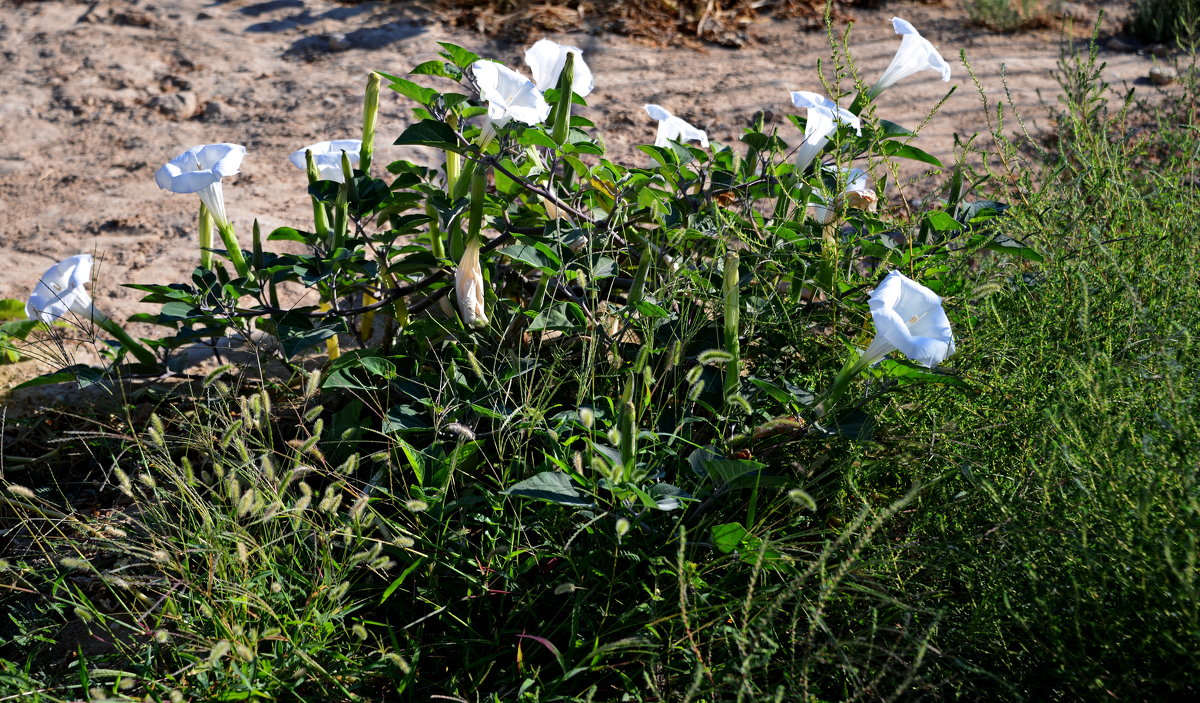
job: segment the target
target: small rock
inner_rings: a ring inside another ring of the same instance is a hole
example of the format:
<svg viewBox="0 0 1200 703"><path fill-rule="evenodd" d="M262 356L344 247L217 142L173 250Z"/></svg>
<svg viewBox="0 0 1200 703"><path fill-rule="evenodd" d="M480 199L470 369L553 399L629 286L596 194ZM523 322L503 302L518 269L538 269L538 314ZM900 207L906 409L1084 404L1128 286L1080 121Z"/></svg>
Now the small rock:
<svg viewBox="0 0 1200 703"><path fill-rule="evenodd" d="M1107 41L1106 46L1110 51L1125 53L1130 53L1135 52L1137 47L1128 41L1125 40L1118 37L1112 37Z"/></svg>
<svg viewBox="0 0 1200 703"><path fill-rule="evenodd" d="M165 94L156 96L148 102L148 106L157 110L167 116L176 119L187 119L194 115L197 109L197 96L191 91L181 91L176 93Z"/></svg>
<svg viewBox="0 0 1200 703"><path fill-rule="evenodd" d="M1155 44L1147 48L1148 53L1157 58L1167 58L1171 53L1171 49L1168 45L1159 43L1161 44Z"/></svg>
<svg viewBox="0 0 1200 703"><path fill-rule="evenodd" d="M334 33L329 35L328 41L330 49L334 51L344 51L350 49L352 45L344 33Z"/></svg>
<svg viewBox="0 0 1200 703"><path fill-rule="evenodd" d="M1149 79L1154 85L1161 86L1165 86L1174 82L1177 78L1177 74L1174 69L1164 66L1156 66L1149 71Z"/></svg>
<svg viewBox="0 0 1200 703"><path fill-rule="evenodd" d="M225 119L231 117L233 112L232 108L227 104L219 100L209 100L205 105L203 109L202 116L204 120L214 120Z"/></svg>

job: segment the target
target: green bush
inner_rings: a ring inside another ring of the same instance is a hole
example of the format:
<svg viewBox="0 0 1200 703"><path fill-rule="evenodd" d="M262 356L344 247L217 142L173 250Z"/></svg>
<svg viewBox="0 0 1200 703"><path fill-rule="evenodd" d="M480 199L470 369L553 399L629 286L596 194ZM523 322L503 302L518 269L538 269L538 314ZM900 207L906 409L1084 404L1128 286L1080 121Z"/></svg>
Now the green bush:
<svg viewBox="0 0 1200 703"><path fill-rule="evenodd" d="M1196 38L1200 30L1200 0L1137 0L1128 23L1128 31L1141 40L1152 43L1176 42L1181 43Z"/></svg>

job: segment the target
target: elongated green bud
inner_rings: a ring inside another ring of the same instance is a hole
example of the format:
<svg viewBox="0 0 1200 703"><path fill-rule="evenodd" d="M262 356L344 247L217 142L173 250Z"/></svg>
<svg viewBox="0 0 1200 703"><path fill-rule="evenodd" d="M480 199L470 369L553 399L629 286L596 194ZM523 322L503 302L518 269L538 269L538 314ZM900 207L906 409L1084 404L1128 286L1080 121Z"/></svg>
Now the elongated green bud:
<svg viewBox="0 0 1200 703"><path fill-rule="evenodd" d="M557 86L559 97L554 110L552 125L552 137L555 143L560 145L564 143L568 135L573 95L574 64L575 52L567 52L564 68L560 74Z"/></svg>
<svg viewBox="0 0 1200 703"><path fill-rule="evenodd" d="M646 279L648 275L649 268L652 262L652 252L648 245L642 248L639 264L634 276L627 299L627 304L631 307L636 306L643 298Z"/></svg>
<svg viewBox="0 0 1200 703"><path fill-rule="evenodd" d="M201 202L198 219L198 223L200 254L200 267L207 270L212 268L212 254L211 250L213 242L213 219L211 214L203 203Z"/></svg>
<svg viewBox="0 0 1200 703"><path fill-rule="evenodd" d="M740 324L739 255L733 248L727 250L724 263L723 293L724 301L724 326L725 350L732 358L726 363L725 396L727 397L737 392L740 386Z"/></svg>
<svg viewBox="0 0 1200 703"><path fill-rule="evenodd" d="M636 464L637 427L636 422L636 408L631 401L627 400L622 403L619 419L619 451L624 471L623 480L628 481L632 479Z"/></svg>
<svg viewBox="0 0 1200 703"><path fill-rule="evenodd" d="M457 190L457 185L460 177L462 166L462 156L456 152L447 150L445 153L446 165L445 163L447 191L454 197ZM457 116L452 113L446 116L446 124L456 131L458 128L458 121Z"/></svg>
<svg viewBox="0 0 1200 703"><path fill-rule="evenodd" d="M364 101L362 142L360 150L360 169L365 174L369 174L372 161L374 140L378 118L381 75L372 71L368 77Z"/></svg>
<svg viewBox="0 0 1200 703"><path fill-rule="evenodd" d="M322 241L328 242L330 238L330 229L325 205L314 196L312 200L314 220L314 231ZM307 178L310 186L318 182L319 176L312 151L307 149L305 153Z"/></svg>

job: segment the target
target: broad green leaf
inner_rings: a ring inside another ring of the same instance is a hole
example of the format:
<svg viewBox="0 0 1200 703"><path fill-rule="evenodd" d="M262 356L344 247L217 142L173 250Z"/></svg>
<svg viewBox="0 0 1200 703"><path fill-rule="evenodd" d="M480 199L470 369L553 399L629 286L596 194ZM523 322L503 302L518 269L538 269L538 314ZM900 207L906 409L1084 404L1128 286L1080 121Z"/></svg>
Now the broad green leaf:
<svg viewBox="0 0 1200 703"><path fill-rule="evenodd" d="M40 320L35 320L21 319L0 324L0 336L18 339L25 339L31 331L42 324Z"/></svg>
<svg viewBox="0 0 1200 703"><path fill-rule="evenodd" d="M398 145L417 145L432 146L457 151L461 150L457 136L453 129L441 121L430 119L425 119L409 126L397 139L393 144Z"/></svg>
<svg viewBox="0 0 1200 703"><path fill-rule="evenodd" d="M429 106L436 99L438 95L437 91L400 78L393 78L390 88L401 94L414 100L423 105Z"/></svg>
<svg viewBox="0 0 1200 703"><path fill-rule="evenodd" d="M517 483L501 492L506 495L543 500L557 504L575 507L586 507L592 504L585 494L581 491L567 474L560 472L548 472L540 473L530 478Z"/></svg>
<svg viewBox="0 0 1200 703"><path fill-rule="evenodd" d="M25 306L25 302L15 299L0 299L0 320L19 320L26 318Z"/></svg>
<svg viewBox="0 0 1200 703"><path fill-rule="evenodd" d="M457 45L447 42L437 42L444 50L444 55L460 68L465 69L475 62L479 60L479 56Z"/></svg>
<svg viewBox="0 0 1200 703"><path fill-rule="evenodd" d="M738 548L748 532L740 523L733 522L713 526L710 531L713 544L718 550L724 553L730 553Z"/></svg>
<svg viewBox="0 0 1200 703"><path fill-rule="evenodd" d="M937 166L942 168L942 163L934 156L918 148L911 145L892 140L886 140L879 143L879 152L883 155L909 159Z"/></svg>
<svg viewBox="0 0 1200 703"><path fill-rule="evenodd" d="M574 332L584 328L586 320L582 310L576 303L568 301L554 303L536 315L529 327L529 331L548 330L567 332Z"/></svg>
<svg viewBox="0 0 1200 703"><path fill-rule="evenodd" d="M516 260L521 261L546 273L557 273L562 263L548 251L544 251L540 248L529 244L518 243L501 249L498 253Z"/></svg>
<svg viewBox="0 0 1200 703"><path fill-rule="evenodd" d="M935 230L940 232L962 230L964 226L948 214L940 210L938 211L932 211L928 213L927 218L930 224Z"/></svg>

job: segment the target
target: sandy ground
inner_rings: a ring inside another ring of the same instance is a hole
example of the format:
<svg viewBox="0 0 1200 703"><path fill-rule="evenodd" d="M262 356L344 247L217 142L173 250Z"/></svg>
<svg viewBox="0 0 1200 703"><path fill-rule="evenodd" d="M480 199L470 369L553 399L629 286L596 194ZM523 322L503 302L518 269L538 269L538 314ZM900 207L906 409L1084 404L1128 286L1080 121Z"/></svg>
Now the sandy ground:
<svg viewBox="0 0 1200 703"><path fill-rule="evenodd" d="M305 226L310 213L303 174L286 162L290 151L319 140L358 136L363 82L370 69L399 74L437 55L436 40L451 41L521 69L524 46L498 43L479 35L455 31L404 3L344 5L326 0L41 0L0 2L0 298L25 298L42 272L57 260L84 251L98 255L93 297L115 319L155 310L121 282L165 283L185 280L196 262L195 197L158 190L152 175L162 163L185 148L201 143L236 142L250 149L241 174L224 186L229 213L246 241L255 216L267 232L280 225ZM791 111L788 90L822 90L815 76L818 59L829 65L830 48L825 33L800 31L798 22L762 22L747 28L748 43L738 50L713 46L700 51L648 46L615 36L582 34L552 37L583 48L598 83L586 112L608 140L611 159L637 163L646 159L632 147L653 140L654 125L640 108L645 102L658 103L706 130L716 140L732 144L756 110ZM1046 129L1058 86L1053 76L1063 35L1059 28L996 36L969 26L958 5L898 2L854 13L853 54L868 85L882 72L899 43L888 20L896 14L912 21L955 67L948 85L931 72L917 74L888 91L878 101L880 116L915 127L952 85L958 89L920 135L917 145L949 161L955 138L987 130L979 96L956 56L963 49L993 102L1005 99L1000 76L1007 75L1011 98L1031 130ZM1142 53L1105 51L1105 78L1117 88L1144 81L1153 60ZM411 119L407 99L385 90L378 143L388 145ZM402 158L433 164L434 153L380 145L377 163ZM1099 6L1119 19L1129 3L1104 2L1076 7L1091 17ZM797 144L799 132L783 121L780 134ZM1120 26L1110 18L1106 33Z"/></svg>

